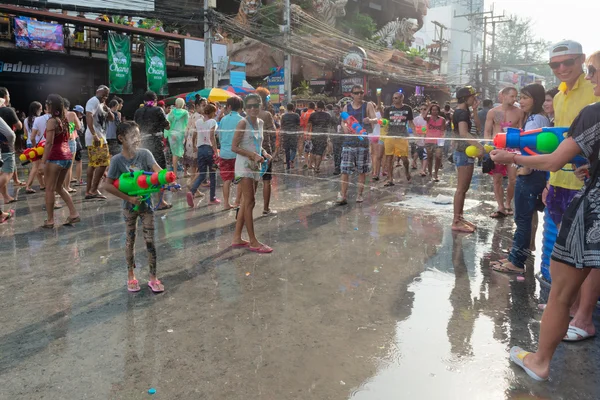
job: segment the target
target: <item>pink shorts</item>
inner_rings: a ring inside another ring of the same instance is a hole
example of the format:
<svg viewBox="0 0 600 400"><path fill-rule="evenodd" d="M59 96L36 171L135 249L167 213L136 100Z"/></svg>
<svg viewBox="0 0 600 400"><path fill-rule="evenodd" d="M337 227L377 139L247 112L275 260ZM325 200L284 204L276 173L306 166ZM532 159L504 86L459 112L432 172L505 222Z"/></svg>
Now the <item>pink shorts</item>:
<svg viewBox="0 0 600 400"><path fill-rule="evenodd" d="M500 164L496 163L494 168L490 173L489 171L489 175L500 174L503 176L507 176L507 166L503 164Z"/></svg>

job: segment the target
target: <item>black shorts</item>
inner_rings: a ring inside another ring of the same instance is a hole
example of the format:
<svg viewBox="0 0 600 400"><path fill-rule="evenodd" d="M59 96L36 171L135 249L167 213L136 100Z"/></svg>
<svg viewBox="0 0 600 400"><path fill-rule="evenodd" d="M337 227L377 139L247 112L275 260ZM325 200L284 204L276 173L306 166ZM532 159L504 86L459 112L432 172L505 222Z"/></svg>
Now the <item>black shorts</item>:
<svg viewBox="0 0 600 400"><path fill-rule="evenodd" d="M82 152L83 148L81 144L81 142L79 136L76 139L76 146L75 161L81 161L82 159Z"/></svg>
<svg viewBox="0 0 600 400"><path fill-rule="evenodd" d="M412 145L411 148L411 154L417 154L419 159L422 160L426 158L426 151L424 146L419 146L415 144L414 143L414 148Z"/></svg>
<svg viewBox="0 0 600 400"><path fill-rule="evenodd" d="M318 156L323 156L326 150L327 146L327 140L321 140L323 139L317 140L313 139L312 142L313 146L312 151L312 153Z"/></svg>
<svg viewBox="0 0 600 400"><path fill-rule="evenodd" d="M262 176L262 180L265 181L271 181L272 179L272 162L271 160L268 164L268 168L264 175Z"/></svg>

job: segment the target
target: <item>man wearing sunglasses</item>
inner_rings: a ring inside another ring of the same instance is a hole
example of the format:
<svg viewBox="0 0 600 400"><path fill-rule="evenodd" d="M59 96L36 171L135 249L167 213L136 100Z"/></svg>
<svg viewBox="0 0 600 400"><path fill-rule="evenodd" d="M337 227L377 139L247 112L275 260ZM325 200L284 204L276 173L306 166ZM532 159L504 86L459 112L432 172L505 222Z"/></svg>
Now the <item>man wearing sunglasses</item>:
<svg viewBox="0 0 600 400"><path fill-rule="evenodd" d="M383 117L389 121L388 133L385 139L385 152L387 169L389 176L389 180L384 186L389 187L395 185L393 175L393 161L395 156L401 158L404 166L407 181L410 182L411 179L409 167L409 155L408 128L410 127L414 133L416 130L413 118L413 111L411 107L403 103L404 98L404 94L400 91L393 94L392 99L392 106L385 109Z"/></svg>
<svg viewBox="0 0 600 400"><path fill-rule="evenodd" d="M556 77L560 80L559 91L554 98L555 126L564 127L570 126L583 108L590 104L600 101L600 97L594 95L594 85L590 80L586 80L583 65L585 58L582 47L578 42L567 40L553 45L550 49L550 60L549 65ZM579 172L588 166L578 168L574 174L575 165L566 165L563 169L550 174L549 188L546 200L546 206L553 221L558 227L569 204L582 187L584 183L575 175L583 175ZM578 341L586 339L595 335L594 325L585 321L592 321L590 313L594 310L597 299L594 289L579 292L582 294L572 308L571 313L577 310L574 317L571 321L564 341ZM600 275L593 271L586 279L584 286L596 286L600 280ZM588 69L588 73L592 76L592 71Z"/></svg>
<svg viewBox="0 0 600 400"><path fill-rule="evenodd" d="M358 194L356 200L357 204L363 202L363 193L366 174L370 171L371 165L371 161L369 151L369 141L366 137L360 138L354 135L350 127L344 121L342 125L345 135L342 147L341 160L341 174L342 180L340 197L336 200L338 205L347 205L347 193L349 177L355 170L358 172ZM344 111L355 118L369 133L372 132L372 126L377 123L376 113L373 104L364 101L364 88L360 85L354 85L351 91L353 100L344 107Z"/></svg>

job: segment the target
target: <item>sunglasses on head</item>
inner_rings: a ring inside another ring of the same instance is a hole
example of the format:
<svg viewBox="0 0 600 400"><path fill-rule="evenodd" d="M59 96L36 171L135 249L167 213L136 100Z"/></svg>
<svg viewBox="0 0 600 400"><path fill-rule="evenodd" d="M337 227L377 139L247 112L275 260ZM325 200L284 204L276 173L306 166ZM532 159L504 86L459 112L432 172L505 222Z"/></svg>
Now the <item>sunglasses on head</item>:
<svg viewBox="0 0 600 400"><path fill-rule="evenodd" d="M261 106L260 105L259 103L254 103L250 104L247 104L245 108L248 109L257 109Z"/></svg>
<svg viewBox="0 0 600 400"><path fill-rule="evenodd" d="M575 65L576 60L580 57L575 57L577 58L573 58L558 62L551 62L547 65L551 66L549 67L554 70L559 68L561 64L565 66L566 67L571 67L574 65Z"/></svg>
<svg viewBox="0 0 600 400"><path fill-rule="evenodd" d="M594 77L597 70L593 65L588 65L587 68L587 77L591 78L590 79Z"/></svg>
<svg viewBox="0 0 600 400"><path fill-rule="evenodd" d="M357 92L352 92L353 95L359 95L364 94L364 91L355 91Z"/></svg>

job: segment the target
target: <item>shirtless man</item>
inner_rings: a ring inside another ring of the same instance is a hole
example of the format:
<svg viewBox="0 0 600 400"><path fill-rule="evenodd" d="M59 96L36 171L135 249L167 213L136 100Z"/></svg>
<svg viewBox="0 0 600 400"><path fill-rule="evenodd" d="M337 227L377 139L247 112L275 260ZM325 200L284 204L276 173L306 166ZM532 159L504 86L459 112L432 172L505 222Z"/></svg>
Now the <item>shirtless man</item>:
<svg viewBox="0 0 600 400"><path fill-rule="evenodd" d="M512 87L506 87L500 93L501 105L491 109L487 115L484 133L485 139L493 139L496 133L506 132L509 127L522 128L524 120L524 114L522 110L514 106L518 92L516 88ZM514 165L508 165L496 164L494 169L490 173L493 177L494 192L498 207L496 211L489 216L492 218L502 218L513 214L511 204L514 197L514 193L517 173ZM509 180L506 195L506 203L504 200L503 181L503 177L508 175Z"/></svg>

